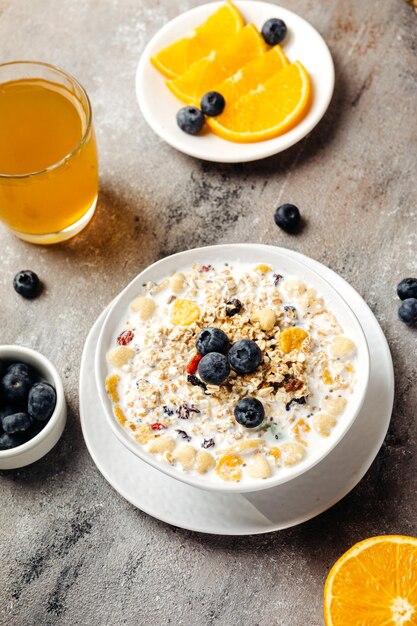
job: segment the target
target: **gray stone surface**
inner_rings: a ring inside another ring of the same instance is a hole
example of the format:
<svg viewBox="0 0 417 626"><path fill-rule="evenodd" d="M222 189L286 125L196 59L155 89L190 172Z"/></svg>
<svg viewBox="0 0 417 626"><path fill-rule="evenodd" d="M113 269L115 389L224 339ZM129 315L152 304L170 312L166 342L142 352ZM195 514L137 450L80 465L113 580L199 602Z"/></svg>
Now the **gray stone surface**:
<svg viewBox="0 0 417 626"><path fill-rule="evenodd" d="M189 0L0 0L0 61L29 58L52 62L76 75L92 97L100 154L101 188L97 217L82 235L65 245L44 249L18 242L2 228L0 235L0 342L25 344L41 350L56 363L64 379L69 408L68 426L61 441L49 455L29 468L0 474L0 625L72 625L293 626L320 626L323 582L333 561L356 541L377 533L417 534L416 332L398 322L395 286L403 276L417 274L416 186L417 16L403 1L358 2L282 0L282 4L305 16L326 37L336 63L336 90L328 114L308 137L281 155L253 164L226 166L199 162L178 153L160 141L147 126L136 107L133 72L146 42L166 20L197 4ZM205 536L167 526L134 509L107 484L90 459L80 431L77 388L81 350L90 326L108 301L145 266L169 253L198 245L250 241L288 246L324 262L350 281L372 307L388 338L393 353L397 388L395 408L389 435L368 475L352 493L328 512L297 528L264 536L236 538ZM298 203L308 223L300 237L289 237L273 226L273 208L282 201ZM43 297L32 303L21 300L10 287L14 273L25 266L37 271L47 285Z"/></svg>

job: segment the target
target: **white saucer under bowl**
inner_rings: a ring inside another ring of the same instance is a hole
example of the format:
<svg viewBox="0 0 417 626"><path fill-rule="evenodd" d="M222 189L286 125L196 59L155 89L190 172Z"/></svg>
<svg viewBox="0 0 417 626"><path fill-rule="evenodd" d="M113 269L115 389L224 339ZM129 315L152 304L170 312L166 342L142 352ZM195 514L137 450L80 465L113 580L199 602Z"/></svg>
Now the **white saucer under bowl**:
<svg viewBox="0 0 417 626"><path fill-rule="evenodd" d="M312 261L313 267L332 283L350 304L364 329L370 353L370 376L368 390L361 411L347 434L323 461L304 474L288 483L263 491L250 494L225 494L204 491L176 480L155 469L129 452L110 430L104 417L92 371L94 366L96 344L106 313L102 313L90 332L83 351L80 376L80 408L82 428L87 447L99 470L110 484L128 501L153 517L182 528L206 533L236 535L265 533L290 527L302 523L326 510L346 495L365 475L380 448L387 432L393 405L394 381L391 355L384 335L374 315L358 293L342 278L318 262ZM303 256L291 251L286 253L301 260Z"/></svg>
<svg viewBox="0 0 417 626"><path fill-rule="evenodd" d="M266 141L247 144L241 144L230 142L210 133L199 136L188 135L179 129L176 123L176 112L184 105L170 91L165 84L166 79L151 65L150 58L164 47L185 36L217 10L225 2L215 2L199 6L176 17L159 30L144 49L138 65L136 76L136 93L138 102L144 117L156 134L173 147L191 156L210 161L229 163L254 161L276 154L295 144L308 134L318 124L328 107L334 90L334 67L330 52L322 37L306 20L289 10L273 4L256 0L237 0L235 4L243 16L246 23L253 23L259 30L268 18L277 17L283 19L287 25L288 34L281 46L291 62L298 60L302 62L310 76L313 88L313 102L310 110L304 119L294 128L281 136Z"/></svg>

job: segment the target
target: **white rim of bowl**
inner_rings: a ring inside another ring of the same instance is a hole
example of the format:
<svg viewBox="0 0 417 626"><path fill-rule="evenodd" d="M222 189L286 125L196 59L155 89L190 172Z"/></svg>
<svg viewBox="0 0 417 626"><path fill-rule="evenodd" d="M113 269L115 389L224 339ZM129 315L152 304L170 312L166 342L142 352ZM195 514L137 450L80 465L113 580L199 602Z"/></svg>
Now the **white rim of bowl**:
<svg viewBox="0 0 417 626"><path fill-rule="evenodd" d="M53 429L64 407L64 390L61 378L57 370L50 360L42 354L34 349L23 346L15 345L0 345L0 359L13 360L14 356L3 356L3 352L9 351L25 362L24 357L29 355L42 366L44 370L48 371L52 377L56 393L56 405L54 411L46 424L42 430L30 440L14 448L7 450L0 451L0 458L10 458L36 447L41 440L46 439ZM37 367L32 365L35 369Z"/></svg>
<svg viewBox="0 0 417 626"><path fill-rule="evenodd" d="M330 445L317 457L287 477L281 478L277 475L267 479L259 481L260 485L253 483L246 486L241 483L213 484L181 472L157 459L129 438L128 433L124 432L108 406L110 401L105 390L101 359L106 359L106 354L109 348L104 345L104 337L107 325L114 309L134 282L141 280L141 276L150 269L154 269L169 259L173 261L191 252L195 253L228 249L237 249L241 247L249 247L253 249L264 249L271 252L277 249L281 253L286 252L284 248L264 244L244 243L223 244L201 247L179 252L159 260L142 270L115 298L109 305L109 309L103 323L97 343L95 357L95 369L96 383L101 403L107 422L118 439L136 456L158 470L175 479L198 488L209 491L228 493L248 493L273 488L290 481L307 472L324 459L337 445L350 429L362 408L368 386L370 370L370 361L369 350L365 333L359 320L350 306L339 292L332 286L330 282L307 264L304 260L309 258L303 255L303 259L293 259L326 284L341 301L357 327L365 348L366 370L361 378L363 384L356 411L348 423L338 436L333 438Z"/></svg>

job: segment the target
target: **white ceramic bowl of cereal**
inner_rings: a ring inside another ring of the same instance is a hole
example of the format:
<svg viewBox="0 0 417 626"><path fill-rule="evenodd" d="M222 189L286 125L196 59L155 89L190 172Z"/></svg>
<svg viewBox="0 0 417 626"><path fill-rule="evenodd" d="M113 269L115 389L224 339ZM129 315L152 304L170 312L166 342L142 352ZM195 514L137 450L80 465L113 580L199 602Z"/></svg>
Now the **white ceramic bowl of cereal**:
<svg viewBox="0 0 417 626"><path fill-rule="evenodd" d="M320 462L337 444L350 428L362 406L369 378L369 356L367 342L360 324L350 307L334 288L310 266L308 256L301 262L288 256L285 249L255 244L232 244L206 247L178 253L155 263L138 275L111 304L97 344L95 367L96 381L106 421L117 438L136 456L170 476L202 489L224 492L247 492L266 489L291 480ZM217 327L225 333L225 345L215 349L224 356L205 358L199 364L195 343L198 333L209 327ZM210 369L217 357L224 382L212 384L217 374ZM243 412L235 413L237 403L248 397L254 399ZM246 341L244 351L228 349L242 337ZM255 344L255 362L247 358L246 348Z"/></svg>

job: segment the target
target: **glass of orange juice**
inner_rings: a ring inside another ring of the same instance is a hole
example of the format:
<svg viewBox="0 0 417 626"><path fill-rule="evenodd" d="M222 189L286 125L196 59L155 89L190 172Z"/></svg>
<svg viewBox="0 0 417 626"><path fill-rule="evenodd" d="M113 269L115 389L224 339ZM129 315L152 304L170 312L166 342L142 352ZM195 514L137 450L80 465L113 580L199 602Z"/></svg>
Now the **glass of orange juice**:
<svg viewBox="0 0 417 626"><path fill-rule="evenodd" d="M77 234L86 226L94 214L98 192L98 158L90 102L84 89L74 78L55 67L44 63L19 61L0 65L0 220L17 236L32 243L47 244L60 242Z"/></svg>

